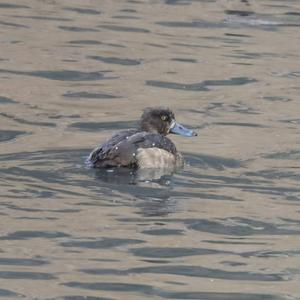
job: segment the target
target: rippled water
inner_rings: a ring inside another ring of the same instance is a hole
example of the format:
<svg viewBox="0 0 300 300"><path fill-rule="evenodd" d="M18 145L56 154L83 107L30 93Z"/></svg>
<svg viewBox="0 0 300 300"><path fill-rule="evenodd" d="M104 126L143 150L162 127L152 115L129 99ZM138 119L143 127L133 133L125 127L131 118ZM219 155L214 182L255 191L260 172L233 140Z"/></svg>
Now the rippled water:
<svg viewBox="0 0 300 300"><path fill-rule="evenodd" d="M198 0L134 0L121 1L13 0L0 2L0 50L0 178L1 182L0 283L0 298L97 300L140 299L262 300L300 299L300 220L299 151L300 5L298 0ZM150 105L165 105L175 110L177 120L199 132L198 138L171 137L187 161L185 168L174 175L152 174L133 174L125 170L110 172L88 169L83 162L91 149L116 131L134 126L143 108Z"/></svg>

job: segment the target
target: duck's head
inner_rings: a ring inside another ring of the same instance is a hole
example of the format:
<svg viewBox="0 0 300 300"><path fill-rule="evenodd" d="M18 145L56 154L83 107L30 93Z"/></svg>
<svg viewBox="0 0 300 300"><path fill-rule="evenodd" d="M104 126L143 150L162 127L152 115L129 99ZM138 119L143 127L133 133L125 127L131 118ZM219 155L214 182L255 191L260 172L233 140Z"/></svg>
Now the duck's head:
<svg viewBox="0 0 300 300"><path fill-rule="evenodd" d="M140 120L140 128L144 131L162 134L166 135L170 133L177 134L190 137L193 136L197 136L197 133L192 130L186 128L182 125L176 122L174 114L169 108L159 107L152 107L150 108L146 108L143 113Z"/></svg>

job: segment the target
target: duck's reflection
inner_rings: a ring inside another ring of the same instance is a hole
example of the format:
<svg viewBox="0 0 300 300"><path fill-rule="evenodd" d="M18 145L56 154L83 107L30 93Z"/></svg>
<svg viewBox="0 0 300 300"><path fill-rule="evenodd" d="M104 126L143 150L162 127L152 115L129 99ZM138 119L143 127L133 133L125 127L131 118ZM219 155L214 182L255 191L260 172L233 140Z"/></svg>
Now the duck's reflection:
<svg viewBox="0 0 300 300"><path fill-rule="evenodd" d="M96 179L105 184L106 188L109 184L110 189L119 194L125 195L129 195L131 199L137 200L134 205L140 210L136 213L146 216L164 216L176 211L177 201L173 196L172 181L174 170L152 169L147 169L131 170L127 168L117 168L113 169L94 169Z"/></svg>
<svg viewBox="0 0 300 300"><path fill-rule="evenodd" d="M134 170L127 168L113 168L109 169L94 169L96 178L104 182L114 184L141 184L144 182L158 184L162 186L168 186L173 175L175 171L174 169L154 169L156 168L138 169Z"/></svg>

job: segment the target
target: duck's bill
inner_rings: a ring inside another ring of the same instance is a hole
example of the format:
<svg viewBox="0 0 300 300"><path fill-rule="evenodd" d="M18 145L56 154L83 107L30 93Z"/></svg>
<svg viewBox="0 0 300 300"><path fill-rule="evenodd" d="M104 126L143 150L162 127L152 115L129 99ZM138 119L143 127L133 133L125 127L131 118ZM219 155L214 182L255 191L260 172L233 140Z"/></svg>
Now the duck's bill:
<svg viewBox="0 0 300 300"><path fill-rule="evenodd" d="M196 136L197 136L197 134L196 132L192 130L187 128L180 124L175 121L173 121L170 128L170 133L176 134L189 137Z"/></svg>

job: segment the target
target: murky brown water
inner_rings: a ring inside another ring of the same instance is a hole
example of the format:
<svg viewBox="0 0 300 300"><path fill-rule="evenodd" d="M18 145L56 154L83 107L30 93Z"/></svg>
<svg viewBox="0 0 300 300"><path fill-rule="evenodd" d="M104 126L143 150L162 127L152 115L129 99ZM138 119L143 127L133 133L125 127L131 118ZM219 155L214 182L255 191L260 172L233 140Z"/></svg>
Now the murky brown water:
<svg viewBox="0 0 300 300"><path fill-rule="evenodd" d="M0 4L0 172L1 187L0 252L0 298L91 300L142 299L261 300L300 299L300 222L299 149L300 5L298 0L247 0L145 0L133 1L93 0L60 1L50 0L2 0ZM116 131L133 126L145 106L164 105L173 108L180 122L199 131L196 139L171 137L186 158L187 166L177 174L150 181L139 181L128 173L109 173L87 169L83 162L93 147Z"/></svg>

